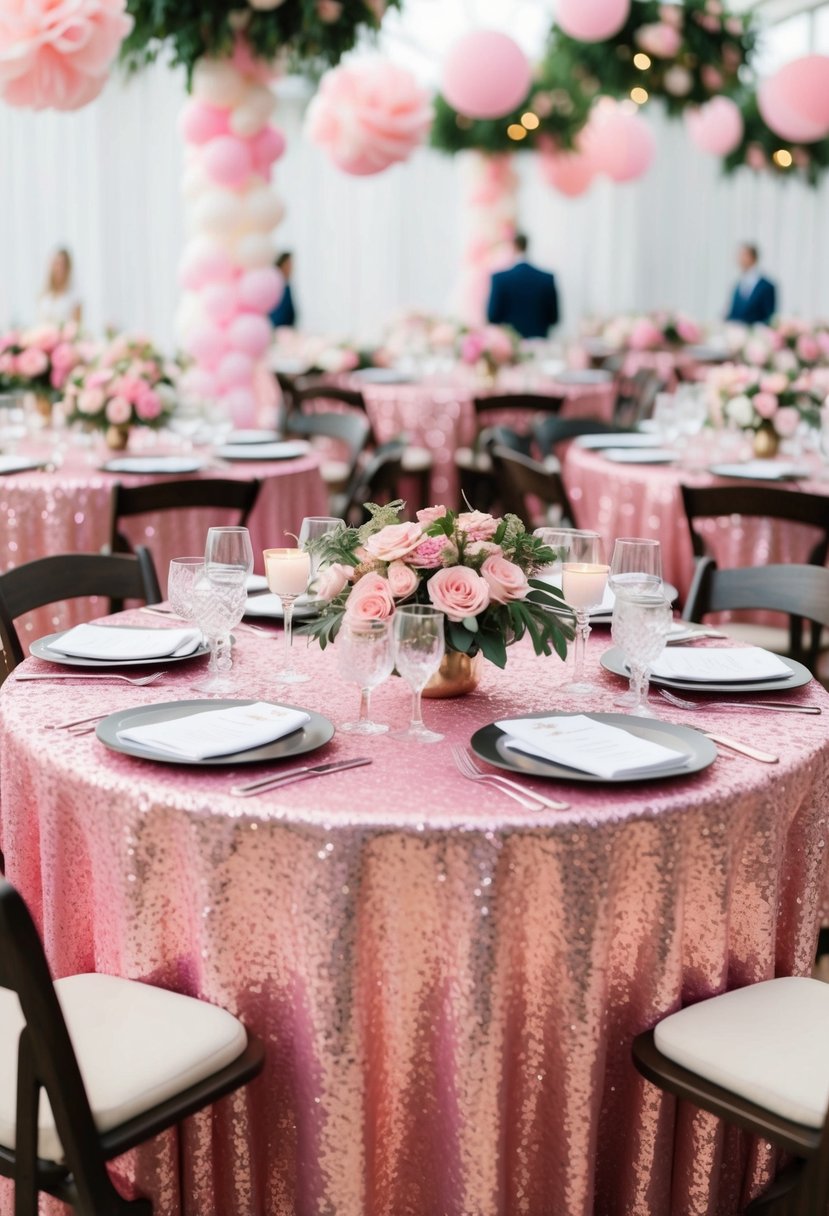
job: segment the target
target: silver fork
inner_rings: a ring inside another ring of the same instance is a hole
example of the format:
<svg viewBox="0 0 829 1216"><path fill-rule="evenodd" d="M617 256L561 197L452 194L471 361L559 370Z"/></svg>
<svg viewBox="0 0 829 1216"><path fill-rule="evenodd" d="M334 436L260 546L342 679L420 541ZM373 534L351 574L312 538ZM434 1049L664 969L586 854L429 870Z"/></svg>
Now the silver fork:
<svg viewBox="0 0 829 1216"><path fill-rule="evenodd" d="M452 745L453 757L459 772L469 780L489 782L529 810L538 809L539 805L548 809L561 810L568 809L569 803L549 799L532 791L527 790L519 784L497 774L486 773L479 769L465 748L458 745Z"/></svg>
<svg viewBox="0 0 829 1216"><path fill-rule="evenodd" d="M75 720L75 719L57 723L49 723L45 724L44 728L50 730L61 730L73 733L79 730L95 729L94 724L102 720L115 711L107 710L107 711L89 716L85 718Z"/></svg>
<svg viewBox="0 0 829 1216"><path fill-rule="evenodd" d="M742 701L738 702L722 701L707 703L694 702L678 696L666 689L659 688L659 695L669 703L677 708L690 711L728 709L757 709L778 712L798 713L812 715L818 715L822 713L821 707L813 705L799 705L789 702L778 702L774 703L766 702Z"/></svg>
<svg viewBox="0 0 829 1216"><path fill-rule="evenodd" d="M120 681L136 686L145 686L157 683L163 678L165 672L156 672L146 676L132 677L111 673L92 673L80 671L76 674L24 673L15 675L15 679L20 682L33 681L58 681L62 680L107 681Z"/></svg>

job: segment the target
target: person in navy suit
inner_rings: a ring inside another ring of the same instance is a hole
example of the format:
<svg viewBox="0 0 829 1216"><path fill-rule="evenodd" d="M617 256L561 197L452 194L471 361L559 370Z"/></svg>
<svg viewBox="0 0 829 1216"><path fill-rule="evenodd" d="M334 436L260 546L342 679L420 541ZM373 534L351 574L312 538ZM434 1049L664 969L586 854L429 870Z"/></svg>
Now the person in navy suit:
<svg viewBox="0 0 829 1216"><path fill-rule="evenodd" d="M749 243L744 243L739 247L737 260L742 273L734 291L727 320L748 324L767 324L776 312L777 305L775 284L759 271L759 250L757 246Z"/></svg>
<svg viewBox="0 0 829 1216"><path fill-rule="evenodd" d="M531 266L526 257L528 241L524 234L518 233L514 238L516 261L512 268L492 275L487 317L490 323L510 325L524 338L545 338L549 330L559 320L559 303L554 275Z"/></svg>
<svg viewBox="0 0 829 1216"><path fill-rule="evenodd" d="M296 325L297 315L293 299L290 279L293 267L291 252L287 251L280 254L276 262L276 267L283 275L285 282L285 289L281 299L270 314L270 320L274 328L285 327L292 327Z"/></svg>

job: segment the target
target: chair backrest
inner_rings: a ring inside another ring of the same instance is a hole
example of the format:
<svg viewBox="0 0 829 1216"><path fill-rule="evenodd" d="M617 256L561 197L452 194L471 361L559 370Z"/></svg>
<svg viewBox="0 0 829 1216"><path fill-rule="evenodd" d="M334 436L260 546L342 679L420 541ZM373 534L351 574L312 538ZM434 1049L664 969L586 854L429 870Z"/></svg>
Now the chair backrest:
<svg viewBox="0 0 829 1216"><path fill-rule="evenodd" d="M369 423L369 442L373 447L378 442L368 413L364 396L359 390L340 388L322 381L305 384L301 387L296 387L293 394L293 409L304 414L336 412L331 410L331 406L342 406L346 410L355 411L365 416Z"/></svg>
<svg viewBox="0 0 829 1216"><path fill-rule="evenodd" d="M657 395L663 389L663 382L659 374L650 369L640 369L628 381L622 381L613 418L619 425L634 426L639 422L651 416Z"/></svg>
<svg viewBox="0 0 829 1216"><path fill-rule="evenodd" d="M534 437L539 450L545 454L552 452L556 444L571 440L581 435L589 434L626 433L626 429L596 418L562 418L554 416L541 420L534 429Z"/></svg>
<svg viewBox="0 0 829 1216"><path fill-rule="evenodd" d="M704 557L698 560L694 579L683 613L684 619L700 621L708 614L724 611L756 610L785 613L792 619L791 657L805 663L811 670L815 669L822 627L829 626L829 569L807 564L789 564L719 570L714 559ZM803 646L801 623L804 619L812 623L809 646Z"/></svg>
<svg viewBox="0 0 829 1216"><path fill-rule="evenodd" d="M22 897L10 884L0 879L0 986L17 993L25 1025L18 1042L18 1068L15 1153L3 1150L4 1165L15 1180L15 1212L37 1212L37 1180L38 1110L41 1088L48 1095L66 1162L78 1193L79 1211L111 1211L96 1200L110 1195L103 1154L79 1068L38 933Z"/></svg>
<svg viewBox="0 0 829 1216"><path fill-rule="evenodd" d="M532 449L533 434L523 434L508 427L499 425L485 428L479 438L479 447L488 452L494 446L500 446L529 457Z"/></svg>
<svg viewBox="0 0 829 1216"><path fill-rule="evenodd" d="M547 507L559 507L563 517L574 523L573 510L560 475L557 471L549 470L535 460L509 449L495 445L490 450L494 473L505 509L517 515L525 521L529 521L531 514L528 498L538 499Z"/></svg>
<svg viewBox="0 0 829 1216"><path fill-rule="evenodd" d="M353 472L360 456L370 442L371 434L371 426L366 415L352 411L339 413L294 413L286 420L286 431L292 434L301 435L308 438L328 438L340 441L348 450L349 477Z"/></svg>
<svg viewBox="0 0 829 1216"><path fill-rule="evenodd" d="M144 547L138 547L134 555L72 554L50 556L26 563L0 575L0 639L11 670L24 659L24 652L13 622L20 616L51 603L88 596L106 597L118 605L127 599L136 599L148 603L158 603L162 599L151 553Z"/></svg>
<svg viewBox="0 0 829 1216"><path fill-rule="evenodd" d="M236 522L239 526L245 526L256 502L261 484L257 479L199 479L180 481L166 481L131 487L118 483L114 487L112 500L111 548L113 552L130 553L133 549L129 539L119 531L119 522L124 518L151 513L200 509L235 511L239 513Z"/></svg>
<svg viewBox="0 0 829 1216"><path fill-rule="evenodd" d="M401 439L395 439L377 448L362 465L356 468L343 494L344 506L342 514L348 523L355 514L360 513L359 522L365 522L361 508L365 502L390 500L396 498L402 471L402 462L407 443Z"/></svg>
<svg viewBox="0 0 829 1216"><path fill-rule="evenodd" d="M504 412L522 412L528 414L547 414L556 413L560 410L566 399L563 395L520 393L475 397L473 403L476 416L480 424L484 417Z"/></svg>
<svg viewBox="0 0 829 1216"><path fill-rule="evenodd" d="M709 550L703 537L694 525L698 519L732 516L771 518L813 527L822 533L808 554L808 564L824 565L829 554L829 495L802 493L777 487L762 486L720 486L694 487L683 485L681 491L694 553L699 557L708 554Z"/></svg>

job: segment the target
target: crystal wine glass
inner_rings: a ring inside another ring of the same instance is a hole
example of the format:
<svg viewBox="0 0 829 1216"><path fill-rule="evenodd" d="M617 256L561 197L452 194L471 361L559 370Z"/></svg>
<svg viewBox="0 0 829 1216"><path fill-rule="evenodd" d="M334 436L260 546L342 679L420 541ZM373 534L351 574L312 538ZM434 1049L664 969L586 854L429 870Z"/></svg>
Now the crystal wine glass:
<svg viewBox="0 0 829 1216"><path fill-rule="evenodd" d="M174 615L183 620L194 621L195 613L193 598L193 588L198 577L204 573L204 557L189 556L171 559L168 574L168 601Z"/></svg>
<svg viewBox="0 0 829 1216"><path fill-rule="evenodd" d="M289 684L307 682L311 677L295 670L292 664L292 625L294 604L297 597L306 591L310 575L311 559L308 553L299 548L270 548L263 552L269 589L281 598L284 616L284 666L277 676L277 682Z"/></svg>
<svg viewBox="0 0 829 1216"><path fill-rule="evenodd" d="M345 619L337 635L335 648L340 672L347 681L359 685L361 695L358 720L345 723L339 727L343 731L361 734L376 734L388 732L389 726L370 720L370 696L372 690L387 679L394 666L390 621L369 620L365 621L350 621Z"/></svg>
<svg viewBox="0 0 829 1216"><path fill-rule="evenodd" d="M346 527L345 521L338 517L303 517L298 538L298 542L301 549L307 550L309 543L314 541L325 535ZM313 595L317 576L320 568L320 555L312 550L310 554L311 566L309 585L309 590Z"/></svg>
<svg viewBox="0 0 829 1216"><path fill-rule="evenodd" d="M395 732L395 737L410 739L424 744L442 741L443 735L425 728L422 717L422 692L430 677L438 670L445 651L444 630L444 615L429 605L408 605L397 608L393 619L394 657L397 670L412 689L412 708L410 724L405 731Z"/></svg>
<svg viewBox="0 0 829 1216"><path fill-rule="evenodd" d="M670 601L663 594L633 593L620 592L617 596L612 617L612 639L623 653L630 671L631 713L643 717L656 717L647 702L651 666L664 650L671 626L672 612Z"/></svg>
<svg viewBox="0 0 829 1216"><path fill-rule="evenodd" d="M662 590L662 566L660 541L643 538L616 538L610 568L608 583L615 596L617 592L656 594Z"/></svg>
<svg viewBox="0 0 829 1216"><path fill-rule="evenodd" d="M207 677L193 686L199 691L212 695L234 692L235 686L232 677L232 654L230 630L242 620L247 597L244 581L211 577L206 566L202 573L194 579L192 590L192 601L193 619L202 632L210 649L210 656Z"/></svg>
<svg viewBox="0 0 829 1216"><path fill-rule="evenodd" d="M244 583L253 570L253 552L249 532L247 527L211 527L208 531L204 561L207 574L211 578Z"/></svg>
<svg viewBox="0 0 829 1216"><path fill-rule="evenodd" d="M575 612L576 628L573 646L573 664L572 679L564 688L565 692L576 695L585 695L597 691L595 685L584 678L584 663L587 640L590 634L589 613L601 607L608 575L609 567L601 561L601 539L597 533L573 529L567 538L567 550L563 557L562 570L562 591L565 602Z"/></svg>

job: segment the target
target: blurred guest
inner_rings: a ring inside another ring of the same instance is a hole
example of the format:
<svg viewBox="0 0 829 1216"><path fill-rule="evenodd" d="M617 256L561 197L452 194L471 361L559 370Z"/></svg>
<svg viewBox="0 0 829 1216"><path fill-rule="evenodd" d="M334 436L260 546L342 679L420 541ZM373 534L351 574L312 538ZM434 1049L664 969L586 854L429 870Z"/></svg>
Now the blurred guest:
<svg viewBox="0 0 829 1216"><path fill-rule="evenodd" d="M759 249L755 244L743 243L738 250L737 261L742 273L734 291L729 313L725 319L750 325L768 323L776 311L776 285L761 273L759 266Z"/></svg>
<svg viewBox="0 0 829 1216"><path fill-rule="evenodd" d="M487 313L490 323L511 325L523 338L544 338L559 319L558 295L554 276L531 265L527 259L528 239L523 233L517 233L514 238L515 263L510 269L493 274Z"/></svg>
<svg viewBox="0 0 829 1216"><path fill-rule="evenodd" d="M50 262L46 285L38 300L37 314L40 322L58 325L62 325L72 321L80 324L82 316L82 305L74 291L72 282L73 270L71 255L67 249L61 247L54 254Z"/></svg>
<svg viewBox="0 0 829 1216"><path fill-rule="evenodd" d="M291 277L293 268L292 253L285 250L276 261L276 266L283 276L285 283L284 293L281 299L270 314L270 320L274 327L292 327L296 325L297 316L292 294Z"/></svg>

